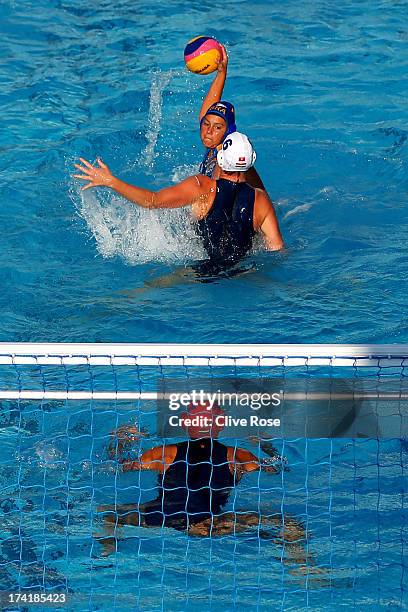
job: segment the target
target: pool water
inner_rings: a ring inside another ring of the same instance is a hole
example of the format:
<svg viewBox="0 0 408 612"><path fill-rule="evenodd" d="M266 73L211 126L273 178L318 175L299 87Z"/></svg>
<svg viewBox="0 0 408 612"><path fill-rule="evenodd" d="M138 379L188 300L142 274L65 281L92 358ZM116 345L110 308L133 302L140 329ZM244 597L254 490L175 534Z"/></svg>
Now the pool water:
<svg viewBox="0 0 408 612"><path fill-rule="evenodd" d="M209 2L103 0L91 6L77 0L5 0L0 4L1 158L0 341L279 343L391 343L408 341L407 294L407 96L408 32L405 1L279 2L265 0ZM282 506L309 522L313 552L330 573L306 578L291 574L281 563L281 549L255 536L200 541L175 532L130 533L113 559L100 559L93 536L96 504L111 503L117 493L124 504L139 491L128 474L117 480L103 453L107 433L118 423L115 409L96 418L89 406L83 411L57 404L42 406L26 404L2 406L4 449L0 455L3 531L1 555L3 589L23 585L64 585L82 597L71 609L201 610L204 605L213 610L335 610L342 604L352 609L406 609L407 575L404 566L403 495L406 448L397 441L289 441L284 451L293 469L280 480L252 474L240 485L239 508ZM144 211L105 190L81 191L72 176L79 155L94 160L98 155L123 179L155 190L195 173L202 156L197 114L212 77L198 77L183 69L184 43L197 34L213 35L226 45L231 59L224 97L235 103L238 128L250 136L258 153L257 168L275 204L286 246L284 253L266 253L258 244L235 275L199 280L189 269L203 254L186 211ZM153 499L155 491L152 475L143 474L142 490ZM13 561L24 560L18 571Z"/></svg>
<svg viewBox="0 0 408 612"><path fill-rule="evenodd" d="M240 533L209 538L192 537L173 529L126 527L118 531L117 551L104 558L97 537L105 534L98 505L136 504L157 498L155 473L121 472L107 454L108 434L119 424L137 422L149 435L134 446L130 456L162 443L155 432L155 416L147 406L113 406L68 402L10 405L3 403L1 421L5 431L0 469L2 531L0 554L2 589L43 589L47 592L68 592L70 610L145 610L194 611L200 609L265 611L270 610L337 610L340 605L350 610L406 609L407 577L404 568L404 515L406 449L399 440L301 439L274 442L279 453L287 459L289 470L276 475L256 472L245 475L230 495L225 511L242 512L256 511L265 516L278 513L302 523L308 534L307 548L313 572L305 576L303 562L294 560L272 529L260 528L270 536L260 537L257 526ZM221 438L225 445L244 447L261 456L262 452L247 441Z"/></svg>
<svg viewBox="0 0 408 612"><path fill-rule="evenodd" d="M221 4L170 2L101 2L89 8L77 0L29 3L22 0L1 3L2 50L1 137L2 311L0 338L7 341L262 342L402 342L407 340L406 300L408 260L405 254L408 215L406 204L407 125L406 96L407 32L404 2L349 2L341 6L333 2L225 2ZM225 97L235 102L238 128L251 136L258 152L257 168L275 202L287 249L284 254L256 253L247 260L248 273L202 285L185 268L202 255L184 211L142 211L105 190L81 193L72 176L74 162L80 154L94 161L99 154L122 179L157 189L195 172L202 155L197 115L212 76L199 77L185 71L182 58L185 41L203 31L224 41L231 57Z"/></svg>

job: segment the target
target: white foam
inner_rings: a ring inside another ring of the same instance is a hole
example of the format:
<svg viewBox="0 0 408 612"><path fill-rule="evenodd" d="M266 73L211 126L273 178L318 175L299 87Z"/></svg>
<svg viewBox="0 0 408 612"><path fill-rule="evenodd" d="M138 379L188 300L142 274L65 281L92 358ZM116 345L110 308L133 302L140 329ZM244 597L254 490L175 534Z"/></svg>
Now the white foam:
<svg viewBox="0 0 408 612"><path fill-rule="evenodd" d="M284 215L283 220L287 219L288 217L296 215L307 211L311 208L312 204L311 203L307 203L307 204L300 205L290 210Z"/></svg>
<svg viewBox="0 0 408 612"><path fill-rule="evenodd" d="M182 181L188 177L194 175L198 174L198 164L185 164L174 169L172 174L171 179L173 183L177 183Z"/></svg>
<svg viewBox="0 0 408 612"><path fill-rule="evenodd" d="M96 192L87 191L81 193L80 215L85 221L96 242L98 252L105 258L116 256L122 257L130 264L144 263L149 261L180 262L204 257L204 251L196 236L188 207L184 208L168 210L153 210L143 209L113 194L108 201L100 201Z"/></svg>

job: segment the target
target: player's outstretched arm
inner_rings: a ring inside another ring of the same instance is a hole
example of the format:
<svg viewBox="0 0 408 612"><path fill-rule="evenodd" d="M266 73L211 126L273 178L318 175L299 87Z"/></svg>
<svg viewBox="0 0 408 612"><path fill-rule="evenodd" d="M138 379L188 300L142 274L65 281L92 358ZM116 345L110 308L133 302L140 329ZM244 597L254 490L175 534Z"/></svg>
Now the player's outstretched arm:
<svg viewBox="0 0 408 612"><path fill-rule="evenodd" d="M112 431L110 435L110 441L107 448L107 453L110 459L117 460L122 467L123 471L131 471L150 470L162 472L172 463L176 455L177 449L174 445L163 446L159 446L146 450L137 460L129 459L123 456L134 452L134 445L139 441L141 437L146 437L148 433L139 429L137 425L126 424Z"/></svg>
<svg viewBox="0 0 408 612"><path fill-rule="evenodd" d="M230 447L228 449L228 459L231 465L233 465L235 473L239 480L244 473L249 473L254 471L261 470L272 473L278 473L279 471L275 466L266 462L269 460L262 460L246 449Z"/></svg>
<svg viewBox="0 0 408 612"><path fill-rule="evenodd" d="M158 446L148 450L142 454L140 458L136 460L120 460L123 471L138 471L147 470L156 471L160 473L164 473L168 466L173 462L177 452L177 449L175 445L170 445L166 446Z"/></svg>
<svg viewBox="0 0 408 612"><path fill-rule="evenodd" d="M74 175L74 178L89 182L81 190L86 190L90 188L103 186L112 189L120 195L142 207L151 209L160 208L176 208L188 205L200 197L202 191L199 180L195 176L189 177L176 185L165 188L157 192L126 183L113 175L108 167L99 157L95 166L83 158L80 158L81 164L75 164L75 167L82 173Z"/></svg>

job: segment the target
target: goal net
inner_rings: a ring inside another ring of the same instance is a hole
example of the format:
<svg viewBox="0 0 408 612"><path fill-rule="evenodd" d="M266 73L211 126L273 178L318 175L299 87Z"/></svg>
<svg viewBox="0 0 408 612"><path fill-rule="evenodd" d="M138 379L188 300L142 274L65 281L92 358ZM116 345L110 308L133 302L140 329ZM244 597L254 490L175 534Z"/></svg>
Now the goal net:
<svg viewBox="0 0 408 612"><path fill-rule="evenodd" d="M0 551L2 607L16 609L42 604L57 609L87 609L195 610L199 607L234 609L316 609L314 605L386 606L401 610L407 594L404 554L406 542L406 467L408 415L408 345L249 345L63 344L4 343L0 345L0 385L2 448L0 452Z"/></svg>

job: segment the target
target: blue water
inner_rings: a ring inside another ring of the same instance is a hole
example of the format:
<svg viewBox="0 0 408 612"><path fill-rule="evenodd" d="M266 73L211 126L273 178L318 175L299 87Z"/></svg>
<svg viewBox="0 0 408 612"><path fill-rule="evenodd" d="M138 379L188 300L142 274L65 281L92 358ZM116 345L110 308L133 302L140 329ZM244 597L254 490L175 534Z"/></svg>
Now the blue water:
<svg viewBox="0 0 408 612"><path fill-rule="evenodd" d="M406 283L408 260L405 254L408 215L406 206L407 122L407 36L405 2L233 2L213 3L103 2L89 8L79 1L29 3L22 0L1 3L1 119L2 282L0 340L99 341L276 342L407 342ZM231 62L224 96L235 102L239 129L251 135L258 153L257 167L276 205L287 249L284 255L257 252L247 263L252 272L205 285L179 273L202 253L183 213L142 211L107 192L87 192L82 197L72 177L74 160L81 154L92 160L99 154L125 180L156 188L195 172L202 155L196 115L212 77L193 76L184 69L182 56L185 40L199 32L211 33L227 45Z"/></svg>
<svg viewBox="0 0 408 612"><path fill-rule="evenodd" d="M404 610L407 604L407 576L404 557L406 538L404 501L406 449L398 440L275 440L276 448L288 461L289 470L277 475L255 473L246 475L232 493L225 510L239 512L256 510L265 515L278 512L302 522L308 532L308 551L319 571L305 577L299 564L290 559L280 543L258 537L257 527L243 534L201 539L171 529L126 527L119 532L118 551L107 558L100 557L101 547L93 536L103 534L102 521L96 510L97 505L139 503L156 498L156 476L149 473L121 473L107 455L108 434L119 424L136 422L150 434L133 450L133 454L162 443L155 433L155 416L147 406L89 404L76 402L14 405L3 403L1 421L4 432L0 465L1 507L0 588L17 590L17 586L50 592L69 592L69 610L148 610L193 611L201 609L266 611L271 610L337 610L341 604L347 610ZM221 439L225 444L243 446L262 456L260 449L243 440Z"/></svg>
<svg viewBox="0 0 408 612"><path fill-rule="evenodd" d="M408 32L405 1L279 2L265 0L209 2L103 0L91 5L75 0L3 0L0 6L1 231L0 268L0 341L175 342L390 342L408 342L407 296L407 97ZM2 407L5 446L0 463L4 535L1 556L4 588L20 584L66 586L85 597L71 609L201 610L205 604L213 610L335 610L342 604L351 609L406 609L407 573L403 566L404 543L402 494L406 450L396 442L289 442L285 451L292 468L283 481L252 475L242 482L237 498L241 508L281 506L309 522L313 553L330 574L308 582L292 576L280 562L281 550L257 538L228 538L210 541L194 540L173 532L138 533L123 543L114 560L92 559L95 505L112 502L116 489L122 502L140 494L128 474L117 479L104 463L106 435L117 423L117 413L55 404ZM102 157L120 178L156 189L196 172L202 153L196 116L212 77L196 77L183 69L182 52L187 39L202 33L213 35L226 45L231 59L225 97L235 103L238 127L252 138L258 154L257 168L274 202L287 248L281 255L256 250L244 263L245 273L202 284L187 269L202 254L185 211L144 212L106 191L81 192L71 176L77 156ZM144 473L141 491L154 496L154 480ZM131 592L138 600L130 605L125 596ZM119 421L127 423L131 413L125 411ZM104 600L89 600L100 591Z"/></svg>

